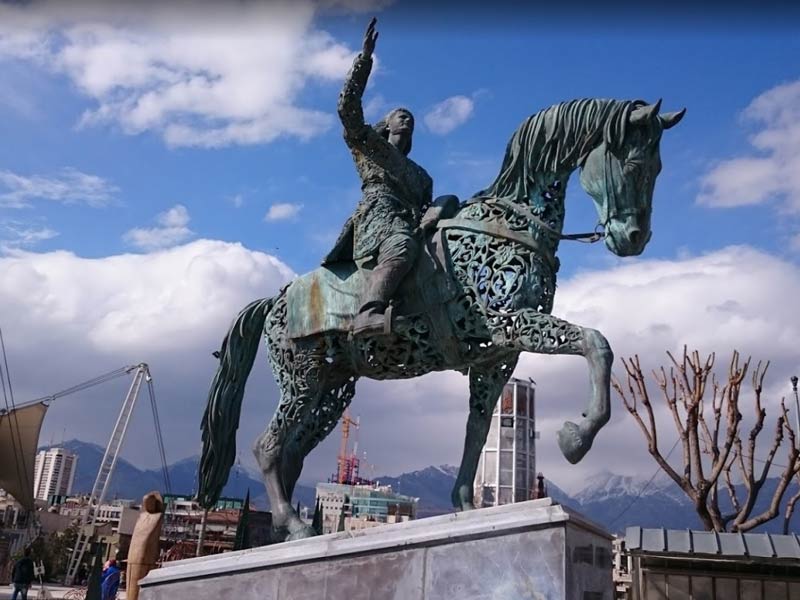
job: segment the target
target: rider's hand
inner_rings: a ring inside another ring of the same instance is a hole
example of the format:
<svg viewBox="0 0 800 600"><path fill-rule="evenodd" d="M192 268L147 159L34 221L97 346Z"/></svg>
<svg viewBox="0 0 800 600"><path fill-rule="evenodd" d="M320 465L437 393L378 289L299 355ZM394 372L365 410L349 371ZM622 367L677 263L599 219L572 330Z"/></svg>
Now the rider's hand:
<svg viewBox="0 0 800 600"><path fill-rule="evenodd" d="M365 58L371 58L375 48L377 37L378 39L378 32L374 29L378 18L373 17L370 22L365 33L361 55Z"/></svg>

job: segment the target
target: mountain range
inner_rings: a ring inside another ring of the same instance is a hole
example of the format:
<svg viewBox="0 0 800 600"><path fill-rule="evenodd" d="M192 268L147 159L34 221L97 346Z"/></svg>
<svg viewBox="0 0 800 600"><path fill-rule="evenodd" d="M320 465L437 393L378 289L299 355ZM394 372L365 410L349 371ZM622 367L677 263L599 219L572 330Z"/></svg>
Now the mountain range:
<svg viewBox="0 0 800 600"><path fill-rule="evenodd" d="M603 471L588 478L582 489L573 494L568 494L551 481L547 481L548 495L558 502L577 511L613 532L623 532L627 526L662 527L673 529L702 529L701 525L690 501L671 479L662 474L650 481ZM450 494L459 468L448 465L429 467L397 476L382 476L375 479L399 493L419 498L418 516L422 517L451 512ZM164 481L160 470L141 470L120 457L109 488L109 498L139 498L153 489L164 490ZM92 487L104 452L100 446L75 440L59 445L79 455L78 468L74 479L73 493L88 493ZM268 502L261 479L235 464L222 495L243 498L250 489L252 503L259 509L268 509ZM190 494L196 490L199 456L193 456L167 466L173 493ZM298 485L292 502L313 508L315 501L315 490L312 486ZM758 512L766 506L778 480L772 479L767 480L754 512ZM782 522L779 517L760 529L775 533L781 532ZM794 532L800 528L799 517L792 522ZM795 491L790 489L787 497Z"/></svg>

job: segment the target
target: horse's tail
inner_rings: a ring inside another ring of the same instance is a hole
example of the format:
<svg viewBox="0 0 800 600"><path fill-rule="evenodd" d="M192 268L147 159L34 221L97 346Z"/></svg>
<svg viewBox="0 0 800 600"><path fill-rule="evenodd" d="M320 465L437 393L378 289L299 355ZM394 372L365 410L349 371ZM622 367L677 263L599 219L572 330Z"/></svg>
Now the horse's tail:
<svg viewBox="0 0 800 600"><path fill-rule="evenodd" d="M255 358L266 319L277 298L266 298L252 302L239 313L224 339L218 356L220 363L211 385L206 408L201 425L203 446L199 469L199 485L196 499L204 508L212 508L219 498L235 459L236 449L236 433L239 423L241 406L246 382Z"/></svg>

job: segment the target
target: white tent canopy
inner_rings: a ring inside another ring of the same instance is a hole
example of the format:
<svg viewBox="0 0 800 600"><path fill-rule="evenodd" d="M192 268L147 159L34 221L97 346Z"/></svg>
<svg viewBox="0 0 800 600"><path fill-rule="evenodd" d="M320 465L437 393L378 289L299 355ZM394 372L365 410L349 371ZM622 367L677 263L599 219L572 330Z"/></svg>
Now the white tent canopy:
<svg viewBox="0 0 800 600"><path fill-rule="evenodd" d="M15 498L25 508L32 509L34 504L34 464L41 427L48 405L41 401L14 409L9 412L0 411L0 486Z"/></svg>

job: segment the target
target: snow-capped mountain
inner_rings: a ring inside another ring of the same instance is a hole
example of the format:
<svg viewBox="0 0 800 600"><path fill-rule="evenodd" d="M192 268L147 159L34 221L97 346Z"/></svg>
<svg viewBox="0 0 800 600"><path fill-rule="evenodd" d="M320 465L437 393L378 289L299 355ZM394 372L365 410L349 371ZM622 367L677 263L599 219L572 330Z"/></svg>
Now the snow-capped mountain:
<svg viewBox="0 0 800 600"><path fill-rule="evenodd" d="M607 470L604 470L591 476L586 480L583 488L573 495L574 500L580 503L589 502L597 502L617 499L622 496L644 495L653 491L647 488L647 481L636 477L614 474Z"/></svg>
<svg viewBox="0 0 800 600"><path fill-rule="evenodd" d="M607 500L616 500L622 497L630 497L667 496L677 502L682 502L686 494L664 473L659 471L653 479L627 475L615 474L607 470L603 470L587 479L582 489L572 495L579 503L600 502Z"/></svg>

